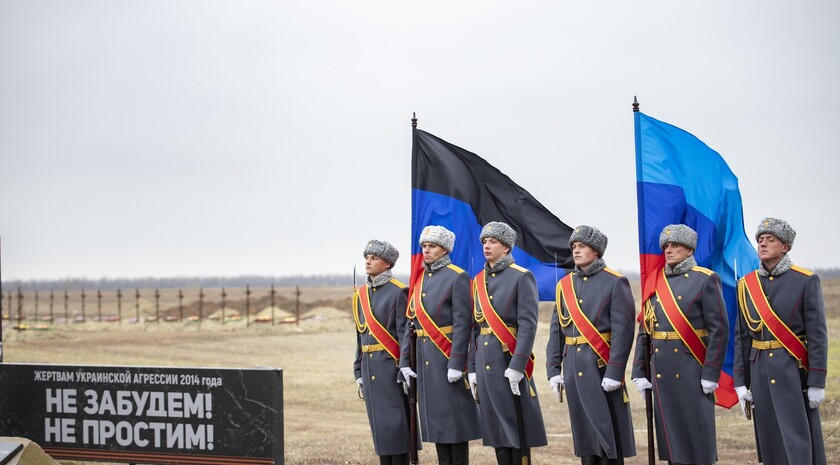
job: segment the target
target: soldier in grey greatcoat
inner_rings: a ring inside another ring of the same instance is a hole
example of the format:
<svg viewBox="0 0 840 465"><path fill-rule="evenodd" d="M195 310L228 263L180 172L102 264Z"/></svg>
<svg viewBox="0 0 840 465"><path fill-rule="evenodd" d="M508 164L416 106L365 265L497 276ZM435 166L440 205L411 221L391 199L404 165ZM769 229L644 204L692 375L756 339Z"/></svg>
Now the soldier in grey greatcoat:
<svg viewBox="0 0 840 465"><path fill-rule="evenodd" d="M559 388L565 385L575 452L583 465L616 465L625 463L622 458L636 456L634 434L629 401L623 381L627 362L632 347L635 329L634 318L634 302L628 278L607 267L603 257L609 239L597 228L583 225L576 228L570 236L569 243L575 264L575 271L562 279L569 280L575 295L565 296L558 285L558 298L552 317L548 344L546 350L546 367L551 387L559 399ZM606 362L588 341L570 313L567 303L568 298L576 300L581 312L608 344Z"/></svg>
<svg viewBox="0 0 840 465"><path fill-rule="evenodd" d="M544 424L534 382L524 375L531 355L537 328L538 292L535 277L530 271L515 264L511 253L517 234L508 224L492 221L483 227L480 236L486 260L484 271L487 294L497 314L516 337L515 349L512 355L490 328L486 313L477 300L475 304L475 349L470 361L469 379L478 400L481 417L483 444L494 447L499 465L519 465L521 461L521 445L515 403L520 403L527 447L547 446ZM480 299L477 288L473 298Z"/></svg>
<svg viewBox="0 0 840 465"><path fill-rule="evenodd" d="M753 418L757 432L759 451L766 465L794 464L825 465L826 459L820 416L818 407L823 400L827 369L827 334L823 296L819 277L810 271L793 265L789 255L796 233L786 221L766 217L759 225L756 234L760 264L757 273L760 286L772 312L797 337L805 343L808 367L796 359L770 330L756 309L753 298L762 299L761 295L748 296L745 279L739 280L739 323L740 337L735 338L734 374L736 390L741 401L752 401L754 406Z"/></svg>
<svg viewBox="0 0 840 465"><path fill-rule="evenodd" d="M396 359L383 348L383 344L375 337L371 327L375 322L366 321L359 290L355 293L353 307L356 324L356 354L354 364L354 373L360 394L364 399L373 437L374 447L382 465L403 465L408 463L409 441L409 401L399 383L402 378L398 368L400 353L396 354ZM388 242L371 240L367 245L363 254L366 260L366 282L371 311L376 321L402 346L403 342L408 288L393 277L391 270L400 253Z"/></svg>
<svg viewBox="0 0 840 465"><path fill-rule="evenodd" d="M665 256L664 274L676 304L706 348L704 360L698 360L667 317L659 298L653 294L645 303L644 320L640 326L632 376L640 392L652 388L654 396L656 433L659 458L673 464L711 465L717 461L716 435L714 408L714 392L717 388L729 338L729 324L719 276L711 270L697 266L693 255L697 242L697 232L682 224L665 226L659 240ZM651 335L651 380L644 378L644 356L641 335L645 331Z"/></svg>
<svg viewBox="0 0 840 465"><path fill-rule="evenodd" d="M424 275L415 288L414 295L410 296L408 317L414 320L417 333L416 374L409 368L408 343L402 347L401 370L406 380L416 377L419 400L419 417L423 441L435 443L439 465L467 465L469 461L469 440L481 438L478 410L472 397L465 374L473 325L471 291L469 275L451 262L449 254L454 246L455 234L442 226L426 226L419 239L423 254ZM449 347L443 340L440 347L433 338L443 336L450 341ZM417 308L418 297L423 308ZM411 328L406 326L407 336Z"/></svg>

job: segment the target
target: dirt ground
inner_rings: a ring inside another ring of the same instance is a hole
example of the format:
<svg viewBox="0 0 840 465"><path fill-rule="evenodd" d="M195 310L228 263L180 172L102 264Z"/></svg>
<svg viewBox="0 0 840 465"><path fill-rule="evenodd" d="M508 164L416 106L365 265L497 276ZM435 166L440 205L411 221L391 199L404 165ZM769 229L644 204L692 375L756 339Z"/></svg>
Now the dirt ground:
<svg viewBox="0 0 840 465"><path fill-rule="evenodd" d="M99 323L53 324L49 330L4 331L5 362L17 362L66 364L209 367L276 367L284 370L285 460L287 464L313 465L330 464L376 464L364 404L357 396L352 371L355 338L353 321L348 309L319 305L302 312L300 324L246 324L241 321L205 321L199 324L184 322L143 322L132 324ZM533 450L533 463L537 465L579 464L573 453L566 403L557 403L549 388L543 363L551 304L541 304L541 324L534 350L538 358L535 377L549 438L549 446ZM717 409L719 464L757 464L751 426L736 407L731 410ZM827 399L821 409L829 463L840 463L840 393L836 387L840 378L840 347L833 343L830 348ZM635 426L638 457L625 460L627 464L647 464L644 400L633 387L629 392ZM495 464L493 450L477 441L471 445L471 464ZM840 340L840 318L829 318L829 334L832 341ZM437 463L434 446L421 450L420 463ZM324 295L340 298L341 291L325 290ZM62 465L82 462L61 461Z"/></svg>

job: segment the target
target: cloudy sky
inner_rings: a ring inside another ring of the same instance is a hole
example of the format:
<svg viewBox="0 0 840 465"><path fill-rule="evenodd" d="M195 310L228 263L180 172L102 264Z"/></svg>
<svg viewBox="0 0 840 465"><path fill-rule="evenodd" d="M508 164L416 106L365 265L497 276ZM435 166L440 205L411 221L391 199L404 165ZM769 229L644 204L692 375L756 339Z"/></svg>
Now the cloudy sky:
<svg viewBox="0 0 840 465"><path fill-rule="evenodd" d="M568 225L595 224L609 236L606 263L624 272L638 270L632 99L638 95L643 113L688 130L722 154L740 180L748 236L764 215L786 218L799 233L791 255L795 263L810 268L840 267L840 250L831 240L840 228L837 205L840 200L840 3L835 1L579 2L413 1L6 1L0 2L0 227L3 280L30 279L263 274L276 276L351 272L369 238L391 240L407 258L410 248L410 117L416 111L420 128L478 154L518 182ZM409 260L403 259L395 270L407 274Z"/></svg>

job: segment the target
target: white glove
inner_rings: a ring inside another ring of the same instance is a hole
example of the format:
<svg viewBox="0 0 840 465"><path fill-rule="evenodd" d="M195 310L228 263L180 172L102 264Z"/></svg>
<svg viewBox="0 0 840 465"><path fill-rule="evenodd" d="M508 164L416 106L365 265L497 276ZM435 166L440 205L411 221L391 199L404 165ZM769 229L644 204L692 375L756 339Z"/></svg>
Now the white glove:
<svg viewBox="0 0 840 465"><path fill-rule="evenodd" d="M703 379L701 379L701 387L704 394L709 395L707 394L712 394L718 388L719 384L716 382Z"/></svg>
<svg viewBox="0 0 840 465"><path fill-rule="evenodd" d="M476 399L477 391L476 393L477 385L477 378L475 373L468 373L468 381L471 391L473 398Z"/></svg>
<svg viewBox="0 0 840 465"><path fill-rule="evenodd" d="M357 395L358 395L360 399L364 399L363 386L363 382L361 377L360 377L356 379L357 389Z"/></svg>
<svg viewBox="0 0 840 465"><path fill-rule="evenodd" d="M807 394L810 408L815 409L822 403L825 397L825 388L822 388L809 386L807 390Z"/></svg>
<svg viewBox="0 0 840 465"><path fill-rule="evenodd" d="M737 395L740 401L752 402L753 400L751 393L745 386L736 386L735 389Z"/></svg>
<svg viewBox="0 0 840 465"><path fill-rule="evenodd" d="M617 381L610 378L604 377L601 384L602 389L606 392L611 392L616 390L620 388L622 384L620 381Z"/></svg>
<svg viewBox="0 0 840 465"><path fill-rule="evenodd" d="M560 396L560 387L564 385L564 379L562 375L555 375L550 378L549 381L551 387L556 397L559 402Z"/></svg>
<svg viewBox="0 0 840 465"><path fill-rule="evenodd" d="M462 378L463 374L462 372L454 369L449 368L447 372L447 378L450 383L454 383L458 381L458 380Z"/></svg>
<svg viewBox="0 0 840 465"><path fill-rule="evenodd" d="M411 378L417 378L417 376L415 372L409 367L402 367L404 368L400 368L400 370L405 380L404 383L404 388L406 389L410 386L411 382Z"/></svg>
<svg viewBox="0 0 840 465"><path fill-rule="evenodd" d="M632 380L641 394L644 395L644 391L648 389L652 389L653 386L647 378L632 378Z"/></svg>
<svg viewBox="0 0 840 465"><path fill-rule="evenodd" d="M509 368L504 371L504 377L509 379L511 390L514 395L519 396L521 395L519 387L519 383L522 379L524 377L524 373L520 371Z"/></svg>

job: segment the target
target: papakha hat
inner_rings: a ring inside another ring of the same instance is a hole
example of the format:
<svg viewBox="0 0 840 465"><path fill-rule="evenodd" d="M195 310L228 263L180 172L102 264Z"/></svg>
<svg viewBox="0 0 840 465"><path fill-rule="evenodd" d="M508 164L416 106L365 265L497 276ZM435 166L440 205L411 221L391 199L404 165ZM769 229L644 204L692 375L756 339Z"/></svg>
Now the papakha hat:
<svg viewBox="0 0 840 465"><path fill-rule="evenodd" d="M375 239L368 242L364 250L363 257L367 257L368 253L379 257L393 266L399 257L399 253L395 247L386 241L380 241Z"/></svg>
<svg viewBox="0 0 840 465"><path fill-rule="evenodd" d="M570 248L574 242L580 242L585 244L592 248L597 253L599 257L603 257L608 241L607 236L601 232L598 228L585 225L580 225L574 229L568 241Z"/></svg>
<svg viewBox="0 0 840 465"><path fill-rule="evenodd" d="M683 245L693 251L696 250L698 235L696 231L684 224L673 224L665 227L660 234L659 243L660 247L664 249L665 244L670 242Z"/></svg>
<svg viewBox="0 0 840 465"><path fill-rule="evenodd" d="M768 233L773 235L780 239L784 244L788 244L791 248L796 236L795 230L785 221L777 218L767 217L760 222L755 235L756 241L763 234Z"/></svg>
<svg viewBox="0 0 840 465"><path fill-rule="evenodd" d="M455 235L453 232L442 226L432 225L425 227L421 233L419 240L421 247L424 243L428 242L436 244L444 248L447 252L451 253L454 247Z"/></svg>
<svg viewBox="0 0 840 465"><path fill-rule="evenodd" d="M483 243L484 239L489 237L496 239L512 249L515 243L517 235L515 231L508 225L502 222L488 222L482 229L479 240Z"/></svg>

